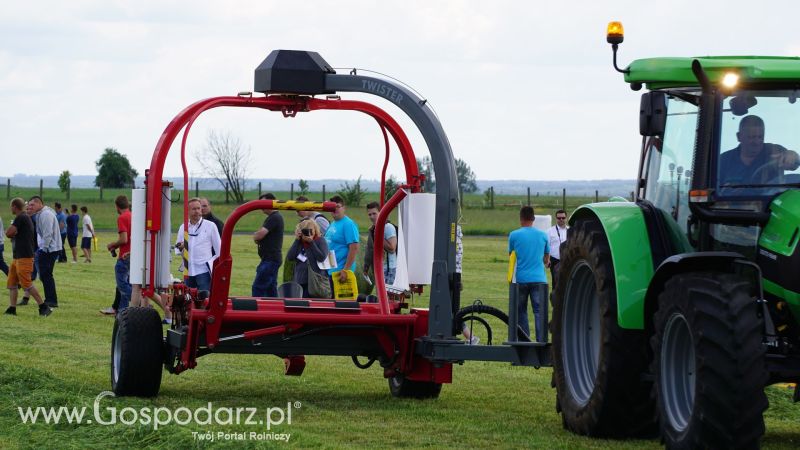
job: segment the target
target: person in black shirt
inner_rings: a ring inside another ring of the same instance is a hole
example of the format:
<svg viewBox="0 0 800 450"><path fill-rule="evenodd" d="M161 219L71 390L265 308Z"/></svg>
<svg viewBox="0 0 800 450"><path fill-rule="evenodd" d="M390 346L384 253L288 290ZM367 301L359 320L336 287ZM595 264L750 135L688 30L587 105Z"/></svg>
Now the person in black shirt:
<svg viewBox="0 0 800 450"><path fill-rule="evenodd" d="M213 222L217 228L221 238L223 232L224 222L217 217L212 213L211 202L207 198L203 197L198 200L200 200L201 208L201 212L203 219Z"/></svg>
<svg viewBox="0 0 800 450"><path fill-rule="evenodd" d="M763 184L783 175L783 170L796 170L800 165L800 158L797 153L780 145L764 142L765 130L764 122L758 115L748 115L739 122L739 130L736 135L740 144L735 148L720 154L719 173L720 185Z"/></svg>
<svg viewBox="0 0 800 450"><path fill-rule="evenodd" d="M44 302L36 287L33 285L31 277L33 269L34 253L36 246L36 235L33 223L30 218L25 212L25 202L20 198L16 198L11 201L11 212L15 217L5 234L12 242L12 263L8 273L7 285L10 295L10 305L4 314L16 315L16 311L18 292L20 286L28 291L38 304L40 316L49 316L52 311Z"/></svg>
<svg viewBox="0 0 800 450"><path fill-rule="evenodd" d="M258 247L258 253L261 260L257 268L255 278L252 285L252 297L277 297L277 277L282 259L281 255L284 227L284 220L282 216L277 210L269 209L262 209L267 216L264 221L262 227L253 234L253 239ZM275 196L269 192L259 197L259 199L266 199L275 200Z"/></svg>

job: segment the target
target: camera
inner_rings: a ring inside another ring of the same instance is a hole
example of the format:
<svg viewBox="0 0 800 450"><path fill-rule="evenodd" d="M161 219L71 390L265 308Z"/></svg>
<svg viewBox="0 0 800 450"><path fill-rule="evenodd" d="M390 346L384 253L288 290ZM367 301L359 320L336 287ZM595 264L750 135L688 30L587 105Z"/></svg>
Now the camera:
<svg viewBox="0 0 800 450"><path fill-rule="evenodd" d="M302 229L301 231L303 236L309 236L309 237L313 236L313 230L311 229Z"/></svg>
<svg viewBox="0 0 800 450"><path fill-rule="evenodd" d="M110 252L112 257L116 258L117 256L116 249L111 249Z"/></svg>

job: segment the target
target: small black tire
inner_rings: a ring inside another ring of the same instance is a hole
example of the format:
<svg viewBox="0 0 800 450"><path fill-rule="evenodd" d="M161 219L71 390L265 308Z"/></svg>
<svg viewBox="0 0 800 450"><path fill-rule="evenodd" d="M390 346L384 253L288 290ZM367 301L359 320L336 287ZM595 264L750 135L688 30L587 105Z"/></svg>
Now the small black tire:
<svg viewBox="0 0 800 450"><path fill-rule="evenodd" d="M498 319L507 325L508 325L509 319L508 315L500 309L488 305L480 304L473 304L460 309L457 313L454 318L456 325L456 329L460 332L462 325L466 322L473 320L479 321L479 317L474 315L479 315L484 314L492 316ZM530 339L519 325L517 327L517 339L524 342L530 341ZM488 324L484 321L482 324L490 331Z"/></svg>
<svg viewBox="0 0 800 450"><path fill-rule="evenodd" d="M618 438L632 436L643 437L654 436L657 432L654 401L651 396L651 382L645 381L649 363L649 347L646 333L642 330L626 330L618 325L615 274L610 247L602 225L597 218L578 219L571 229L569 238L561 251L558 282L553 295L553 314L551 323L553 364L553 385L556 389L556 410L561 413L564 428L581 435Z"/></svg>
<svg viewBox="0 0 800 450"><path fill-rule="evenodd" d="M111 352L111 372L112 390L118 396L155 397L158 393L160 388L164 358L164 347L162 326L160 316L153 308L129 307L118 314L114 325Z"/></svg>
<svg viewBox="0 0 800 450"><path fill-rule="evenodd" d="M654 322L655 332L651 340L654 356L651 369L656 377L653 390L657 401L660 431L667 448L681 449L704 448L720 448L733 449L758 448L764 429L763 413L769 405L764 389L768 381L768 374L764 364L766 348L763 344L763 319L752 284L732 274L703 272L679 274L668 280L659 298L659 305Z"/></svg>
<svg viewBox="0 0 800 450"><path fill-rule="evenodd" d="M412 398L421 399L438 398L442 388L442 383L407 380L403 374L398 374L388 378L388 383L392 396L398 398Z"/></svg>

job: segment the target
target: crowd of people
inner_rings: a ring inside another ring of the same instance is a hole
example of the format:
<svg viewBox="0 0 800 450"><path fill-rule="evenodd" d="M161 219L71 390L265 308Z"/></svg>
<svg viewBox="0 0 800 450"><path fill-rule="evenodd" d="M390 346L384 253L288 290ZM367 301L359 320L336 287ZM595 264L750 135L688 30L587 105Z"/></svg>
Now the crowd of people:
<svg viewBox="0 0 800 450"><path fill-rule="evenodd" d="M331 220L318 211L297 211L298 221L291 235L293 239L284 260L282 252L285 224L283 215L277 209L263 209L265 220L252 236L260 259L251 288L252 297L278 297L278 271L284 265L284 280L296 283L302 291L297 294L305 298L333 298L335 276L340 284L348 282L348 271L355 271L360 242L358 226L348 215L344 199L337 195L328 199L336 205ZM6 274L11 300L5 314L15 315L17 306L27 305L31 296L39 306L39 314L47 317L59 304L53 272L57 262L78 263L78 234L84 262L91 263L95 231L87 206L80 207L82 217L78 217L78 205L72 204L67 212L58 201L50 208L36 194L26 202L20 198L12 199L10 207L14 218L5 231L0 217L0 271ZM547 291L546 269L550 268L553 287L558 283L559 248L567 240L566 211L556 211L556 224L544 232L533 226L535 215L532 207L526 206L520 209L520 228L509 234L508 253L514 255L516 263L509 298L515 298L519 325L526 334L530 334L527 311L529 300L533 310L536 341L547 341L542 311ZM193 198L188 201L188 226L179 225L175 244L176 252L181 255L186 286L209 292L214 260L219 256L224 222L213 214L208 198ZM115 258L115 300L111 306L102 310L103 314L114 315L128 307L131 301L130 260L131 213L128 198L122 194L115 199L117 238L105 247ZM367 282L366 295L371 293L374 277L375 226L381 207L376 201L366 205L366 214L370 222L363 262L363 277ZM398 228L387 220L383 234L383 276L387 287L394 283L397 267ZM457 226L456 296L460 298L463 249L461 227ZM6 237L12 243L12 259L10 267L3 258ZM158 298L156 302L165 310L165 324L170 322L169 306ZM479 341L464 328L462 332L473 345ZM265 193L260 199L277 199L272 193ZM43 294L32 283L39 277ZM309 201L305 196L299 196L297 202ZM71 255L66 252L66 244L70 247Z"/></svg>
<svg viewBox="0 0 800 450"><path fill-rule="evenodd" d="M10 292L10 304L4 314L15 315L17 306L26 306L32 296L39 306L39 314L43 316L51 315L53 309L59 306L54 271L57 262L65 263L68 261L65 247L66 242L70 245L73 263L77 263L77 241L78 227L77 205L71 205L70 214L65 213L60 202L54 202L54 209L46 205L40 196L34 195L26 202L21 198L14 198L10 204L11 213L14 217L7 229L3 230L3 223L0 217L0 270L7 275L7 286ZM84 214L84 229L88 231L88 242L85 249L86 262L91 262L91 246L94 233L87 207L81 207ZM10 266L6 263L2 254L6 237L10 240L12 247L12 262ZM42 285L43 297L32 282L38 278ZM18 303L20 287L23 291L22 297Z"/></svg>

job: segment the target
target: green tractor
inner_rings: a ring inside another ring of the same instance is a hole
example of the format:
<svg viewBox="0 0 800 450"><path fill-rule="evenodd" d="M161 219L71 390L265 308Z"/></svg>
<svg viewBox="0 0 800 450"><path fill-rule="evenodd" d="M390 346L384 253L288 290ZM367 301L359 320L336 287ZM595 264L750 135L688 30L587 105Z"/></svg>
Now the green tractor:
<svg viewBox="0 0 800 450"><path fill-rule="evenodd" d="M606 202L582 206L571 215L569 238L561 251L560 277L553 294L553 382L564 427L582 435L612 437L660 435L668 448L756 448L764 431L763 411L769 406L764 387L777 382L800 383L800 156L800 57L750 57L651 58L633 61L625 70L617 68L616 51L622 40L621 24L611 22L608 37L614 52L614 66L633 90L648 89L641 97L639 129L643 136L635 202Z"/></svg>

